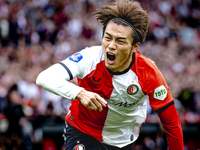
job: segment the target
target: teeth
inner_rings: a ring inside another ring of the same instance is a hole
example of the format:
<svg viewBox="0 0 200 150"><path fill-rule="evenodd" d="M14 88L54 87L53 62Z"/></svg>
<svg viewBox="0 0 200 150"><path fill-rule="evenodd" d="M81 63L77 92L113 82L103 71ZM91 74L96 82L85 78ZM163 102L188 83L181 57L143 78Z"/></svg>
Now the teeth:
<svg viewBox="0 0 200 150"><path fill-rule="evenodd" d="M109 55L115 55L113 54L108 52Z"/></svg>
<svg viewBox="0 0 200 150"><path fill-rule="evenodd" d="M110 62L116 61L115 60L116 57L115 54L114 54L107 52L107 57Z"/></svg>

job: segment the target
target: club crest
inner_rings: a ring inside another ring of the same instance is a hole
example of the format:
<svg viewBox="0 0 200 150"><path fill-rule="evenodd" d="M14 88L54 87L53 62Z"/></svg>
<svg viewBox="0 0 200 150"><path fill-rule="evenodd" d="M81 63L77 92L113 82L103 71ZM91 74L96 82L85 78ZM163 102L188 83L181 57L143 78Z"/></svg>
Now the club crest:
<svg viewBox="0 0 200 150"><path fill-rule="evenodd" d="M137 93L139 89L137 85L133 84L129 85L129 87L127 88L127 92L128 94L133 95Z"/></svg>
<svg viewBox="0 0 200 150"><path fill-rule="evenodd" d="M85 150L85 146L81 144L77 144L73 149L74 150Z"/></svg>

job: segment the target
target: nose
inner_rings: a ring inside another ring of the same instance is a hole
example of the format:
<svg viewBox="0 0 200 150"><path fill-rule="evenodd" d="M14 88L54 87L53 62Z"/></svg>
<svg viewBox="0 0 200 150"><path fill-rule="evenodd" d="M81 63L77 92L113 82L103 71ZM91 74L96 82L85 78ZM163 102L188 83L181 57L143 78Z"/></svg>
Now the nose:
<svg viewBox="0 0 200 150"><path fill-rule="evenodd" d="M114 41L111 41L109 44L108 48L111 50L115 50L116 49L116 45Z"/></svg>

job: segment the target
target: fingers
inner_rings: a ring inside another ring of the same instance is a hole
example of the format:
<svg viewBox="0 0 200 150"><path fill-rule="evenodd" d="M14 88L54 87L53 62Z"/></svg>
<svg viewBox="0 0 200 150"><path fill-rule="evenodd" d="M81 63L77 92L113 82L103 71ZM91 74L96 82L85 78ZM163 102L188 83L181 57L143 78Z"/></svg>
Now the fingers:
<svg viewBox="0 0 200 150"><path fill-rule="evenodd" d="M103 107L106 107L107 101L104 100L106 99L104 99L100 96L97 94L97 99L101 104Z"/></svg>
<svg viewBox="0 0 200 150"><path fill-rule="evenodd" d="M86 105L88 106L84 106L86 107L90 110L93 110L93 107L90 105Z"/></svg>
<svg viewBox="0 0 200 150"><path fill-rule="evenodd" d="M102 111L103 110L102 106L105 107L106 107L107 101L105 101L102 97L97 94L94 96L96 96L93 102L94 102L95 106L100 110L98 111Z"/></svg>
<svg viewBox="0 0 200 150"><path fill-rule="evenodd" d="M89 106L91 109L89 110L95 110L96 112L97 108L97 107L92 101L89 105Z"/></svg>
<svg viewBox="0 0 200 150"><path fill-rule="evenodd" d="M95 112L98 108L100 112L101 110L102 112L102 107L100 103L96 100L95 99L91 101L90 100L89 104L84 105L89 109L91 110L95 110Z"/></svg>
<svg viewBox="0 0 200 150"><path fill-rule="evenodd" d="M97 94L92 92L84 91L81 93L80 93L78 98L79 98L82 104L86 107L91 110L95 110L96 112L97 108L100 112L101 111L103 110L102 106L105 107L106 107L107 102L100 96Z"/></svg>
<svg viewBox="0 0 200 150"><path fill-rule="evenodd" d="M102 106L105 107L106 107L106 104L104 103L107 103L104 99L99 96L97 99L97 97L89 101L88 104L85 104L86 107L91 110L95 110L96 112L97 108L100 112L101 111L103 110Z"/></svg>
<svg viewBox="0 0 200 150"><path fill-rule="evenodd" d="M98 107L99 111L103 111L101 110L103 109L101 104L98 100L94 100L93 102L95 105L97 109ZM95 111L97 110L95 109L94 109Z"/></svg>

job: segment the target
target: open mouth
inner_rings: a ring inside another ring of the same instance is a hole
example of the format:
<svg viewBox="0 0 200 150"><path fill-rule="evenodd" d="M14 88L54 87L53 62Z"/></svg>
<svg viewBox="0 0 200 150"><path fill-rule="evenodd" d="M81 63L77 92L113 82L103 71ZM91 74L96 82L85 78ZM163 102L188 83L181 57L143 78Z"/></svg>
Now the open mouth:
<svg viewBox="0 0 200 150"><path fill-rule="evenodd" d="M107 56L108 60L113 61L115 60L116 56L114 54L107 52Z"/></svg>

